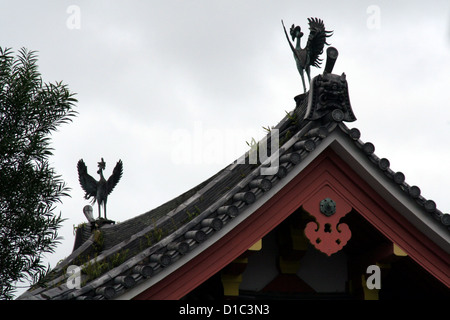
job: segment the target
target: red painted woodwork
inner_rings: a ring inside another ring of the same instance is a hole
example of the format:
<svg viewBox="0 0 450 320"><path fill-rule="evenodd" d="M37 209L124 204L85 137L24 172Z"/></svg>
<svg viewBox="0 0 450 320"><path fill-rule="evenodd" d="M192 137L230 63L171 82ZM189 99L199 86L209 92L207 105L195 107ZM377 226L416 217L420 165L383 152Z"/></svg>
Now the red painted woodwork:
<svg viewBox="0 0 450 320"><path fill-rule="evenodd" d="M344 223L339 223L340 219L350 212L352 207L328 185L323 185L321 189L316 191L310 199L304 203L303 208L317 220L314 222L309 222L305 228L305 234L315 248L328 255L328 256L341 250L351 238L351 232L348 225ZM336 211L332 216L327 216L320 211L320 201L330 197L336 204Z"/></svg>
<svg viewBox="0 0 450 320"><path fill-rule="evenodd" d="M322 190L328 190L333 193L332 197L340 198L358 212L386 237L399 246L415 261L448 287L450 287L449 274L450 256L412 225L399 213L395 210L369 185L350 168L335 152L328 148L322 153L283 188L256 211L218 241L188 262L145 291L136 296L135 299L180 299L227 265L244 252L257 241L262 238L297 209L310 201L314 202L325 195L316 196Z"/></svg>

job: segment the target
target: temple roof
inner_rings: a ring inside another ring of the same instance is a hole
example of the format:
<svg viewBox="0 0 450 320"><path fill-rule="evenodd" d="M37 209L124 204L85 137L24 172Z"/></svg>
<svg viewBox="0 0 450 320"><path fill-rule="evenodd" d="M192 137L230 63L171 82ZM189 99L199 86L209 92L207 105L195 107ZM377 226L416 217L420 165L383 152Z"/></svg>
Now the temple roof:
<svg viewBox="0 0 450 320"><path fill-rule="evenodd" d="M197 186L154 209L123 222L115 224L104 224L94 228L87 224L78 228L73 252L63 261L59 263L41 284L36 284L18 299L106 299L127 297L134 288L156 277L162 279L173 270L169 267L177 261L183 263L198 254L198 248L206 247L212 236L225 234L229 230L225 227L247 211L254 211L256 206L260 206L260 200L272 190L281 188L309 163L327 148L332 148L345 160L356 162L354 168L386 198L397 202L398 210L404 212L404 217L446 252L450 254L450 215L439 210L435 202L422 196L420 187L408 185L404 174L391 168L388 159L377 157L373 143L361 141L361 131L356 128L350 128L343 122L355 119L348 102L348 110L324 112L324 108L312 110L317 90L296 97L296 107L270 130L278 130L279 140L278 152L269 151L270 157L262 161L252 162L252 150ZM81 281L81 288L68 288L67 283L69 276L67 269L70 265L84 266ZM279 166L277 171L270 175L262 174L262 170L273 167L275 157ZM272 133L268 133L261 143L269 143Z"/></svg>

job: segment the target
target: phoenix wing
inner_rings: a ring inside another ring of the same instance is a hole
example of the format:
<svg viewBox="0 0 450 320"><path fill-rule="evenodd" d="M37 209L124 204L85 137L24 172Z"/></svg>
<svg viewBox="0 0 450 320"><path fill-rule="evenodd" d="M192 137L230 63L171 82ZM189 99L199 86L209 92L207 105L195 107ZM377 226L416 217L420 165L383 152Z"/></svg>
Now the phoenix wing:
<svg viewBox="0 0 450 320"><path fill-rule="evenodd" d="M94 197L94 203L97 192L97 181L91 176L87 173L87 168L83 160L81 160L83 159L79 160L77 165L79 181L82 188L85 192L85 198L88 199L92 197Z"/></svg>
<svg viewBox="0 0 450 320"><path fill-rule="evenodd" d="M110 194L121 178L123 171L123 164L121 160L119 160L116 165L114 169L112 174L107 181L106 190L108 195L109 194Z"/></svg>
<svg viewBox="0 0 450 320"><path fill-rule="evenodd" d="M307 43L306 48L308 52L309 58L309 64L315 67L319 67L322 61L319 57L320 53L321 55L325 44L330 45L326 42L326 38L332 36L332 31L326 31L324 24L322 20L317 18L308 18L310 32Z"/></svg>

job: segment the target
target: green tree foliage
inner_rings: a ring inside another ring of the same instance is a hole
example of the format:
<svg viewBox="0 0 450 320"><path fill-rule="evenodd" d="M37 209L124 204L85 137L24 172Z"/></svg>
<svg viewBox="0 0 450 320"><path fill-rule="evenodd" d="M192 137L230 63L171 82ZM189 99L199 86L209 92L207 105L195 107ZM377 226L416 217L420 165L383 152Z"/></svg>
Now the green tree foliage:
<svg viewBox="0 0 450 320"><path fill-rule="evenodd" d="M52 154L49 135L59 126L70 121L77 113L72 109L77 101L66 85L61 83L49 84L44 83L38 70L36 52L20 49L16 57L10 49L0 49L0 299L9 299L13 297L16 282L20 280L36 282L46 274L49 268L43 265L43 254L54 252L59 239L57 231L64 219L54 213L56 205L63 196L67 196L68 189L60 177L49 164L49 158Z"/></svg>

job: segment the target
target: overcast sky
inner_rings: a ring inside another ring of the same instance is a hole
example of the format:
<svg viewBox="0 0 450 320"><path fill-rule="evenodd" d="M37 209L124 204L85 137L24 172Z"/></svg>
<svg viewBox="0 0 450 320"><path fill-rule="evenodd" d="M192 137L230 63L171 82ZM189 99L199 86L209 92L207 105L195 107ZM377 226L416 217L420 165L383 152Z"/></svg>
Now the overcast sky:
<svg viewBox="0 0 450 320"><path fill-rule="evenodd" d="M39 51L39 68L45 82L63 81L77 95L79 116L70 124L64 125L53 136L54 155L50 161L72 190L70 198L64 198L58 209L67 220L60 232L64 239L54 255L47 257L52 266L71 253L74 241L73 226L86 221L81 209L87 204L77 178L76 162L83 157L91 175L97 178L97 164L102 156L106 162L105 177L109 177L116 162L122 158L125 173L108 200L108 218L120 222L145 212L175 197L206 179L247 151L247 142L264 136L263 126L273 126L295 107L293 97L302 92L301 80L281 26L282 18L288 28L292 24L300 25L307 36L307 17L322 17L328 30L335 30L329 42L340 51L334 73L346 72L353 111L358 119L347 126L360 128L362 141L374 143L377 156L389 158L393 171L403 171L407 184L419 186L424 196L435 201L442 212L450 212L450 5L449 1L290 1L240 0L66 1L0 1L0 46L17 50L22 47ZM312 77L323 71L312 68Z"/></svg>

